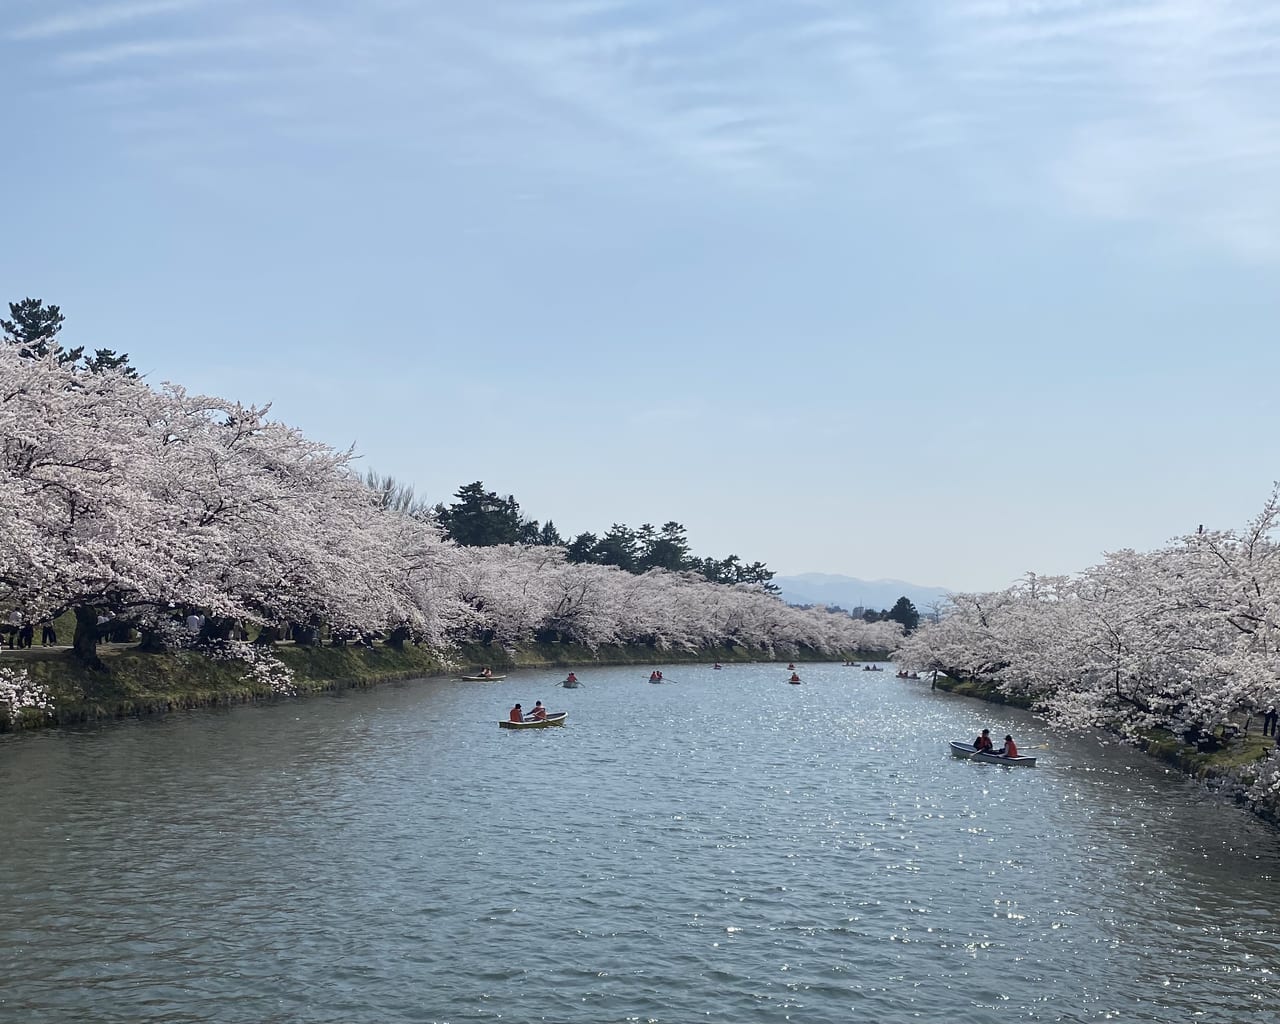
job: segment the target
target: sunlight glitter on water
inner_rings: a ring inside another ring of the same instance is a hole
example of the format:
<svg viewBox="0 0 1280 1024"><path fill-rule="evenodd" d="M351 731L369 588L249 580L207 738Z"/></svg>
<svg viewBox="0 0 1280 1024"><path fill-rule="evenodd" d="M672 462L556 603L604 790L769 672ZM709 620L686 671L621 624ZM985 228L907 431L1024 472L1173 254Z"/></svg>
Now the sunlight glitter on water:
<svg viewBox="0 0 1280 1024"><path fill-rule="evenodd" d="M777 666L684 667L679 686L644 686L631 669L596 669L554 702L572 710L564 729L519 733L493 727L505 704L550 693L557 673L521 673L483 690L440 679L300 702L188 715L79 732L7 737L0 744L0 820L19 824L0 852L0 942L19 950L0 991L0 1017L64 1021L406 1022L775 1020L900 1022L993 1012L1020 1020L1181 1019L1197 1011L1222 1021L1257 1008L1275 983L1276 835L1124 748L1051 735L1024 713L930 693L925 685L818 664L806 667L803 689L778 685ZM1015 770L951 759L945 743L985 724L1049 746L1040 768Z"/></svg>

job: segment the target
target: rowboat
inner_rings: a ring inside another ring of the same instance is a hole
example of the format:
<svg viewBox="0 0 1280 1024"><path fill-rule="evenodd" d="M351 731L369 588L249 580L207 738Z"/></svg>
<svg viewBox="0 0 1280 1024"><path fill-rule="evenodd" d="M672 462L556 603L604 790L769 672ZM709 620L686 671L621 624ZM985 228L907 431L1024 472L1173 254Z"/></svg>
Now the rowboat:
<svg viewBox="0 0 1280 1024"><path fill-rule="evenodd" d="M552 726L563 726L567 717L567 712L562 711L548 714L545 719L539 720L527 719L521 722L515 722L507 720L498 721L500 728L513 729L534 729Z"/></svg>
<svg viewBox="0 0 1280 1024"><path fill-rule="evenodd" d="M1008 757L997 754L980 751L972 744L958 741L950 741L950 746L953 756L988 763L1010 766L1016 766L1035 767L1037 758L1033 756L1026 756Z"/></svg>
<svg viewBox="0 0 1280 1024"><path fill-rule="evenodd" d="M506 679L506 675L477 675L465 675L460 678L464 681L498 681Z"/></svg>
<svg viewBox="0 0 1280 1024"><path fill-rule="evenodd" d="M577 688L580 684L578 680L563 680L560 685L565 688Z"/></svg>

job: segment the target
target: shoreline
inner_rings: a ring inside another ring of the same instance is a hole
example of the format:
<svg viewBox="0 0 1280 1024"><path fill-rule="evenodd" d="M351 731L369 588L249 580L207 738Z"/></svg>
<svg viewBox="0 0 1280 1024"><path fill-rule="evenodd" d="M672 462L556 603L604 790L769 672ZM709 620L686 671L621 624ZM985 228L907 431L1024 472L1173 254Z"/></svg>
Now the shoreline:
<svg viewBox="0 0 1280 1024"><path fill-rule="evenodd" d="M1271 825L1280 827L1280 798L1265 802L1249 800L1245 794L1250 777L1250 768L1268 757L1280 757L1280 740L1271 741L1255 733L1246 733L1214 753L1204 753L1172 736L1151 738L1131 744L1156 761L1169 765L1188 777L1199 781L1209 790L1230 800ZM1033 711L1032 701L1026 698L1004 694L993 684L941 676L931 688L953 695Z"/></svg>
<svg viewBox="0 0 1280 1024"><path fill-rule="evenodd" d="M466 644L446 653L420 647L306 646L280 642L270 652L291 671L293 694L275 692L269 683L254 678L242 661L216 660L197 650L143 652L135 645L103 645L98 649L108 670L95 672L76 660L67 648L38 648L0 653L0 668L25 669L31 681L44 686L53 701L52 711L23 710L13 722L0 713L0 733L70 726L191 709L305 697L309 695L407 680L456 677L488 664L495 672L632 664L649 666L708 663L745 663L785 659L808 662L839 660L888 660L885 652L828 653L805 649L778 655L756 649L712 647L694 651L614 645L593 650L580 645L530 643L511 651Z"/></svg>

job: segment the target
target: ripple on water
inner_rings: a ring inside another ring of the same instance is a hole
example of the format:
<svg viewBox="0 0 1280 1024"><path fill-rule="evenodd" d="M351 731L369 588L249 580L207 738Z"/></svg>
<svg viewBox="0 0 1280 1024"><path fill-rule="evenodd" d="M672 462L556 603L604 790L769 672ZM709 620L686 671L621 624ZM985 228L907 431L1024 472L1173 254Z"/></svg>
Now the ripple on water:
<svg viewBox="0 0 1280 1024"><path fill-rule="evenodd" d="M1042 1021L1256 1019L1271 1010L1278 949L1275 834L1122 748L1046 735L1032 718L835 666L806 666L806 688L786 687L778 666L685 667L679 685L650 687L634 669L595 669L579 691L552 691L555 673L519 673L492 688L435 680L276 706L181 715L111 728L4 738L0 745L0 819L11 825L0 853L0 948L7 950L0 1020L381 1022L794 1020L906 1022L951 1016ZM1010 730L1041 751L1043 771L1009 770L950 759L945 741L986 725ZM516 734L493 726L511 700L552 699L573 712L565 729Z"/></svg>

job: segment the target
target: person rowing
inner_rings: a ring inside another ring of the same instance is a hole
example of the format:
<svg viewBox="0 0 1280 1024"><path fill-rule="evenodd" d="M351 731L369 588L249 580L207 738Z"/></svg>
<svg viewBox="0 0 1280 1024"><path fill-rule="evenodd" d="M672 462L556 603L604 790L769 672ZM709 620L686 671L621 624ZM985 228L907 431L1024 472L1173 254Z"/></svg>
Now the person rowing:
<svg viewBox="0 0 1280 1024"><path fill-rule="evenodd" d="M545 721L547 716L547 711L539 699L535 704L534 708L531 714L531 720L536 721Z"/></svg>
<svg viewBox="0 0 1280 1024"><path fill-rule="evenodd" d="M972 744L977 752L993 753L993 743L989 734L989 729L983 729L980 735L976 737Z"/></svg>

